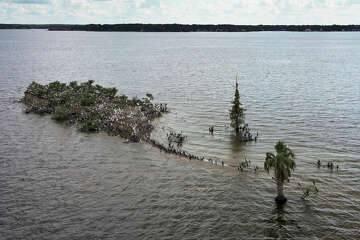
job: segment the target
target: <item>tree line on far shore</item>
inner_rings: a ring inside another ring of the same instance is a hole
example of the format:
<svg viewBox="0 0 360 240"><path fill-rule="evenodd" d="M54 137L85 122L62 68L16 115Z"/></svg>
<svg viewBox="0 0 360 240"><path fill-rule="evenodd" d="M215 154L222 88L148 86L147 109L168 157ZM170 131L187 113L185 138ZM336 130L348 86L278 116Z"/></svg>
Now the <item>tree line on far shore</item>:
<svg viewBox="0 0 360 240"><path fill-rule="evenodd" d="M0 24L0 29L47 29L51 31L106 31L133 32L243 32L266 31L284 31L307 32L313 31L322 32L320 31L328 32L351 31L360 31L360 25L241 25L221 24L217 25L181 24L143 24L136 23L132 24L89 24L85 25L63 24Z"/></svg>

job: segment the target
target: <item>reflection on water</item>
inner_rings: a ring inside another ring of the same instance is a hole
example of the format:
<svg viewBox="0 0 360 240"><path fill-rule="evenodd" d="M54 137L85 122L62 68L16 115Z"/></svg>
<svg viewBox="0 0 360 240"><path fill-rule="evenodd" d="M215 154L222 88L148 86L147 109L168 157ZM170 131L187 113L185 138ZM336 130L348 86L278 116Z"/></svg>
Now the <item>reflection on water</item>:
<svg viewBox="0 0 360 240"><path fill-rule="evenodd" d="M233 153L237 155L242 152L244 151L246 143L240 141L238 137L237 138L235 134L231 134L230 136L231 140L231 144L232 148L231 149Z"/></svg>
<svg viewBox="0 0 360 240"><path fill-rule="evenodd" d="M0 239L157 239L166 238L195 239L273 238L356 239L360 236L359 148L360 102L359 33L106 33L26 31L0 31L0 185ZM288 201L284 209L276 209L274 201L276 187L269 174L262 171L237 171L163 154L159 150L144 144L124 144L121 139L104 134L86 135L72 127L55 123L48 116L27 115L23 113L21 104L14 102L21 97L26 86L33 80L45 83L52 81L83 81L94 79L104 86L115 86L123 93L140 97L151 91L156 101L167 102L171 112L157 121L153 137L164 142L167 131L173 129L188 136L188 141L183 148L192 153L235 164L246 157L255 166L262 168L265 152L272 151L277 140L283 139L297 154L297 169L285 189ZM228 115L233 93L232 82L239 73L241 101L247 109L246 121L253 130L259 132L259 140L255 143L239 144L228 127L229 123ZM303 201L297 183L307 184L314 180L320 191L318 198ZM319 158L325 165L329 160L340 166L339 172L315 167ZM215 125L214 135L208 134L209 125Z"/></svg>
<svg viewBox="0 0 360 240"><path fill-rule="evenodd" d="M287 228L285 228L289 225L296 225L296 222L287 218L291 217L290 216L290 214L284 210L285 205L281 205L283 206L276 206L273 211L272 214L272 218L268 221L271 225L269 229L267 229L266 234L267 237L275 239L284 238L290 238L295 236L291 236L291 234L287 232Z"/></svg>

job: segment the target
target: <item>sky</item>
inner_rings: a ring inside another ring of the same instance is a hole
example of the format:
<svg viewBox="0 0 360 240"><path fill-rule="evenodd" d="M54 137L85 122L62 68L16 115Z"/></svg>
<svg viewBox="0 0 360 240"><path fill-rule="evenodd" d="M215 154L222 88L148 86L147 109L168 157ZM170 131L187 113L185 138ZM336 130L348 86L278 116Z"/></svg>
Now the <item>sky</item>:
<svg viewBox="0 0 360 240"><path fill-rule="evenodd" d="M169 23L192 24L307 24L360 24L360 0L0 0L0 23L46 24L47 23L84 24L94 23L101 24L128 23Z"/></svg>

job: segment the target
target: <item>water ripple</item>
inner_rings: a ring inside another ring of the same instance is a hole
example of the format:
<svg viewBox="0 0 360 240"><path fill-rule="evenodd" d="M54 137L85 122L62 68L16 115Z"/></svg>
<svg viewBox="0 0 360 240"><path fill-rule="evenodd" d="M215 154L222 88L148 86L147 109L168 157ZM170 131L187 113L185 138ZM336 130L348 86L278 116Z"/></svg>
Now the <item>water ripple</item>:
<svg viewBox="0 0 360 240"><path fill-rule="evenodd" d="M356 33L105 33L79 32L14 31L1 31L0 37L0 65L0 239L162 239L172 238L187 239L312 238L357 239L360 235L359 146L360 93L359 46L360 35ZM241 173L228 169L165 155L149 145L137 144L123 144L121 139L104 134L88 135L80 133L74 128L55 123L47 116L27 115L23 113L23 106L16 102L31 81L47 82L56 80L68 82L74 80L83 81L93 79L106 86L116 86L122 93L140 97L150 91L158 101L167 102L171 112L157 121L153 137L165 142L168 129L180 130L190 138L183 148L192 153L235 164L246 156L255 165L262 167L265 152L273 150L273 146L278 139L284 139L297 154L297 169L291 181L285 188L289 201L285 209L277 209L274 205L275 185L268 174L262 171ZM241 100L247 109L246 120L252 129L260 134L259 142L242 145L236 143L229 128L228 110L232 99L236 73L239 79ZM297 183L309 184L313 179L321 191L318 198L303 202ZM315 167L318 159L324 164L331 161L340 166L339 172ZM208 134L209 125L215 125L214 137Z"/></svg>

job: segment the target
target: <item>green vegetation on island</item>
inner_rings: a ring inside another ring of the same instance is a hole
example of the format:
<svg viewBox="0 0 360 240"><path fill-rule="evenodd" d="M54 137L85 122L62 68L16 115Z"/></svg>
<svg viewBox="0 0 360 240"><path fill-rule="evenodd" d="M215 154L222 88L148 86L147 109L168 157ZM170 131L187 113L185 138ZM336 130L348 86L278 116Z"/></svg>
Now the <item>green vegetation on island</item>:
<svg viewBox="0 0 360 240"><path fill-rule="evenodd" d="M151 121L161 116L161 114L167 111L166 105L152 104L153 96L149 93L142 99L135 98L130 99L125 95L117 96L117 88L106 88L96 84L95 86L93 79L80 84L75 81L65 84L57 81L44 85L34 82L31 83L26 90L23 100L26 107L25 113L51 114L54 120L77 125L81 131L90 132L104 131L111 135L117 135L135 142L137 142L143 139L148 139L153 128Z"/></svg>

